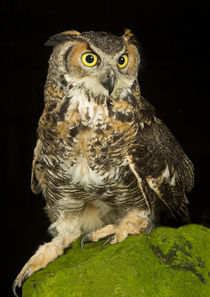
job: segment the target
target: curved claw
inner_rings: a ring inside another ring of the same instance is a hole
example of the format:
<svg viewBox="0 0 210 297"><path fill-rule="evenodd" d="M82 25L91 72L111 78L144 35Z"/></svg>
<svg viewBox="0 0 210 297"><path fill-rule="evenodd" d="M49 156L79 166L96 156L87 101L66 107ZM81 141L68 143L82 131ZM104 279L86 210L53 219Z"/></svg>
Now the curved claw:
<svg viewBox="0 0 210 297"><path fill-rule="evenodd" d="M22 287L26 279L28 278L30 269L29 268L27 269L26 270L23 275L21 281L21 287Z"/></svg>
<svg viewBox="0 0 210 297"><path fill-rule="evenodd" d="M12 287L12 291L15 297L18 297L16 290L17 290L17 287L20 287L18 288L22 287L25 281L28 278L30 271L29 267L23 274L22 277L19 277L19 274L18 276L13 283Z"/></svg>
<svg viewBox="0 0 210 297"><path fill-rule="evenodd" d="M106 244L110 242L113 238L113 236L112 236L108 238L103 244L101 248L101 251L105 246Z"/></svg>
<svg viewBox="0 0 210 297"><path fill-rule="evenodd" d="M12 291L15 297L18 297L16 290L18 286L19 288L18 281L16 278L15 281L13 283L12 287Z"/></svg>
<svg viewBox="0 0 210 297"><path fill-rule="evenodd" d="M154 224L151 222L150 222L147 227L144 231L149 235L154 228Z"/></svg>
<svg viewBox="0 0 210 297"><path fill-rule="evenodd" d="M85 242L89 242L90 241L88 237L89 237L90 233L88 233L82 238L81 242L80 246L81 244L82 251L84 251L83 245Z"/></svg>

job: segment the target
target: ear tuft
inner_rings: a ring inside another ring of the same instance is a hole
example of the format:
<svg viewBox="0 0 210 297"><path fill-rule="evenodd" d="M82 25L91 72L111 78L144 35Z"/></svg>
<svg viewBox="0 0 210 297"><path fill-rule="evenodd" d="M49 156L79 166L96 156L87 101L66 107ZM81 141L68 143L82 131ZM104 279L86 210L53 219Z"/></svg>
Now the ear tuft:
<svg viewBox="0 0 210 297"><path fill-rule="evenodd" d="M61 33L59 33L55 35L51 36L45 44L47 46L54 46L59 43L62 42L69 41L73 41L77 39L80 34L81 33L75 30L68 30L70 31L65 31Z"/></svg>
<svg viewBox="0 0 210 297"><path fill-rule="evenodd" d="M139 44L138 40L134 34L132 33L130 29L126 28L125 27L125 31L122 37L126 43L132 44L136 46L139 50Z"/></svg>
<svg viewBox="0 0 210 297"><path fill-rule="evenodd" d="M134 36L134 35L131 31L131 29L125 28L125 31L123 36L122 36L126 42L127 41L131 38L130 37Z"/></svg>

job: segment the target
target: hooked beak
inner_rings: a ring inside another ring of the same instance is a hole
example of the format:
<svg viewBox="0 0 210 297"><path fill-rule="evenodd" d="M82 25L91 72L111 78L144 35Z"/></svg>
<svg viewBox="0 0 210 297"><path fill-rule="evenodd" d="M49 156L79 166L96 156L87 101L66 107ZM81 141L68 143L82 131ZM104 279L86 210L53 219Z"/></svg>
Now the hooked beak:
<svg viewBox="0 0 210 297"><path fill-rule="evenodd" d="M114 74L110 74L108 75L107 75L106 79L101 82L101 83L105 89L106 88L108 91L109 95L113 92L115 84L115 78Z"/></svg>

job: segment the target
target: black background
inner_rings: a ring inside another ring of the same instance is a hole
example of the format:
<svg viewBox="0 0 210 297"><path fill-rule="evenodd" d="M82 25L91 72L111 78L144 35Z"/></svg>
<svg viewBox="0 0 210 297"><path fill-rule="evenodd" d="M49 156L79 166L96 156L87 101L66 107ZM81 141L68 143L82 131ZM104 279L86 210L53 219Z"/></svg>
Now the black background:
<svg viewBox="0 0 210 297"><path fill-rule="evenodd" d="M210 83L209 56L210 52L209 39L209 26L210 10L206 5L198 1L196 4L176 1L169 4L149 1L127 1L119 3L114 1L86 1L82 2L58 1L34 1L20 0L12 2L1 2L1 27L0 44L2 52L1 57L1 104L1 146L4 151L2 162L3 181L1 195L1 211L2 215L1 236L1 242L6 260L6 269L2 270L4 279L3 284L8 291L3 296L11 296L10 288L12 281L23 265L41 243L50 239L47 234L48 221L44 213L44 200L39 196L35 196L30 189L30 179L32 155L36 140L36 133L37 123L43 108L43 91L47 70L47 62L52 49L43 45L48 37L68 29L74 29L79 31L96 30L108 31L122 36L125 27L130 28L137 36L141 44L143 61L139 77L142 93L156 108L157 113L165 122L182 145L184 149L195 165L196 181L194 190L188 195L192 222L210 225L209 178L208 174L209 170L208 160L209 150L209 91Z"/></svg>

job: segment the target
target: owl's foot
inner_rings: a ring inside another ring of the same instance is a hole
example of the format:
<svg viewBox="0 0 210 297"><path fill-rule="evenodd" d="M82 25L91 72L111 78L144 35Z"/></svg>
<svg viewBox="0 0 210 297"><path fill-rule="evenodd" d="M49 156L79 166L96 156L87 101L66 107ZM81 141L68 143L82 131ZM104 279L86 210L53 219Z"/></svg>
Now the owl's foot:
<svg viewBox="0 0 210 297"><path fill-rule="evenodd" d="M51 242L41 245L34 255L32 256L22 269L16 278L13 284L12 288L13 294L17 297L18 297L17 292L17 287L22 287L23 284L25 280L35 272L45 267L51 262L63 254L65 248L66 248L80 236L80 234L77 235L77 236L70 238L59 240L61 239L54 238Z"/></svg>
<svg viewBox="0 0 210 297"><path fill-rule="evenodd" d="M107 225L104 227L95 231L96 232L89 233L83 238L81 243L82 249L83 247L83 243L87 241L91 241L96 242L103 238L104 238L111 235L112 237L107 240L103 245L104 247L107 242L108 242L112 245L121 242L125 239L126 239L128 235L135 235L139 234L143 231L150 232L152 228L152 226L151 222L145 212L135 211L137 210L132 210L122 219L118 225L111 224Z"/></svg>

